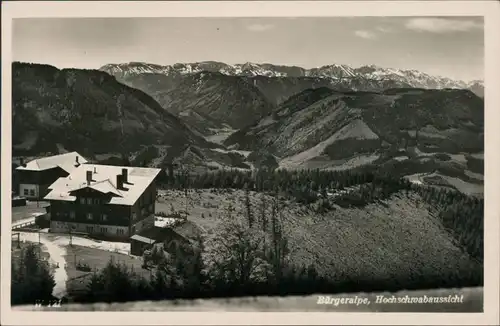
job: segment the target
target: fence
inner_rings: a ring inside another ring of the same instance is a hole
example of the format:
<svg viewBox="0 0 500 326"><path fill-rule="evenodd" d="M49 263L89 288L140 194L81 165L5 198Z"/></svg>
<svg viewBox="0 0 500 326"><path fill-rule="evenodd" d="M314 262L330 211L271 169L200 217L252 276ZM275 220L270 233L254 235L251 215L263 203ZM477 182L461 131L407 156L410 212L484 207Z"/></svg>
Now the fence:
<svg viewBox="0 0 500 326"><path fill-rule="evenodd" d="M66 258L66 263L64 267L66 270L68 276L67 281L67 289L69 297L73 297L83 295L89 291L89 286L92 276L97 274L104 269L109 261L109 259L100 261L89 261L84 255L74 254L71 256ZM145 278L147 281L153 277L153 270L146 270L141 268L142 260L138 260L139 265L132 264L130 260L124 257L122 259L111 256L111 258L115 263L126 267L129 272L129 278L133 279L139 277Z"/></svg>
<svg viewBox="0 0 500 326"><path fill-rule="evenodd" d="M49 255L44 253L42 249L42 245L37 242L28 241L19 239L19 233L14 233L16 234L12 234L11 245L11 251L13 254L12 259L16 259L16 261L21 262L22 260L22 253L26 248L27 245L34 245L36 249L37 258L40 263L46 264L50 269L51 265L49 259Z"/></svg>
<svg viewBox="0 0 500 326"><path fill-rule="evenodd" d="M24 247L28 244L34 245L40 249L41 247L41 243L38 241L34 241L23 239L20 238L20 232L16 232L11 234L11 249Z"/></svg>
<svg viewBox="0 0 500 326"><path fill-rule="evenodd" d="M32 221L28 221L14 224L12 227L12 230L17 230L25 228L29 226L35 225L36 224L35 220L30 220Z"/></svg>
<svg viewBox="0 0 500 326"><path fill-rule="evenodd" d="M143 259L119 253L116 255L111 255L108 257L102 257L104 259L99 259L100 257L90 257L84 254L73 253L73 254L67 257L65 268L68 269L73 269L81 273L87 273L87 275L98 272L106 267L110 260L115 264L125 267L130 273L139 275L140 276L151 276L152 270L143 268ZM84 275L78 275L78 277L82 277Z"/></svg>

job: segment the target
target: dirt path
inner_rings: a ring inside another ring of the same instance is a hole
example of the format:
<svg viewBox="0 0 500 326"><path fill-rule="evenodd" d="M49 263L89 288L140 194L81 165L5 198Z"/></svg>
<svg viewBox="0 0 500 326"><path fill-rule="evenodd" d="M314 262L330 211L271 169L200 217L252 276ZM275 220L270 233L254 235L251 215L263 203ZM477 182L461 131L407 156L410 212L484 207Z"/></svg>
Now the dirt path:
<svg viewBox="0 0 500 326"><path fill-rule="evenodd" d="M68 276L66 272L65 267L66 262L64 258L66 254L66 249L52 242L45 237L41 236L41 242L47 249L48 254L49 252L51 262L56 264L54 275L54 277L56 284L53 290L53 296L60 298L66 295L66 283Z"/></svg>

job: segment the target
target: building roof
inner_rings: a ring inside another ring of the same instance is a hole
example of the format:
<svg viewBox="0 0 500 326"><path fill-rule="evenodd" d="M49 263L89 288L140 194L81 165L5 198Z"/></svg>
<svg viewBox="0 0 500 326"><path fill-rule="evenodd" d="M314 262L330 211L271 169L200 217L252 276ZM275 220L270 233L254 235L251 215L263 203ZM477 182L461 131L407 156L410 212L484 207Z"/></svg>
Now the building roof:
<svg viewBox="0 0 500 326"><path fill-rule="evenodd" d="M152 239L136 234L129 238L132 240L133 240L149 244L154 244L156 241L153 239Z"/></svg>
<svg viewBox="0 0 500 326"><path fill-rule="evenodd" d="M112 184L110 180L106 179L107 180L98 181L87 186L92 189L93 189L102 193L111 193L118 196L123 197L123 195L121 191L116 188L114 184Z"/></svg>
<svg viewBox="0 0 500 326"><path fill-rule="evenodd" d="M104 194L112 194L112 198L108 204L132 206L139 198L153 181L162 169L103 165L93 164L85 164L73 170L67 177L58 178L48 189L51 191L43 198L47 200L75 201L76 197L70 193L74 191L87 188L93 189ZM123 185L127 190L117 189L117 175L122 175L122 169L127 169L128 177L128 182ZM89 186L87 183L87 171L92 171L92 180Z"/></svg>
<svg viewBox="0 0 500 326"><path fill-rule="evenodd" d="M154 239L158 242L170 241L175 239L189 242L189 240L182 235L176 232L172 228L166 227L159 227L153 226L155 227L140 230L138 234L142 236L147 238Z"/></svg>
<svg viewBox="0 0 500 326"><path fill-rule="evenodd" d="M173 226L172 229L178 234L189 240L197 240L198 238L202 233L202 231L199 226L197 226L194 222L187 220L177 225Z"/></svg>
<svg viewBox="0 0 500 326"><path fill-rule="evenodd" d="M77 156L79 165L89 162L82 156L76 152L71 152L63 154L39 158L26 163L25 166L20 166L16 168L16 170L37 171L42 171L54 168L59 167L69 173L79 166L76 161Z"/></svg>

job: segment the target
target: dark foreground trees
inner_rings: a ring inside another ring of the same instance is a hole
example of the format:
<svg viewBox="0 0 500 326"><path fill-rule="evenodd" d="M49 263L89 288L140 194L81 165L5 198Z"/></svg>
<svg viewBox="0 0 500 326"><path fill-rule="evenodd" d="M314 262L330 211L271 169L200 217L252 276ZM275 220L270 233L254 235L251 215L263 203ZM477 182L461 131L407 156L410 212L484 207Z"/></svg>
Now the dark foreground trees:
<svg viewBox="0 0 500 326"><path fill-rule="evenodd" d="M52 292L55 285L55 280L47 262L39 258L39 248L33 244L29 244L26 248L21 249L20 256L12 259L11 270L11 305L28 304L34 304L41 301L49 301L53 299Z"/></svg>
<svg viewBox="0 0 500 326"><path fill-rule="evenodd" d="M93 274L85 292L74 298L74 301L87 302L120 302L138 300L154 300L205 297L218 297L256 295L285 295L291 293L308 293L319 289L317 282L321 280L312 266L294 267L289 263L286 231L279 215L280 207L279 201L273 201L257 214L236 214L232 207L227 207L226 214L219 217L219 226L208 240L199 239L191 245L180 245L174 250L163 251L159 245L145 255L149 266L153 265L150 276L146 278L111 260L105 268Z"/></svg>

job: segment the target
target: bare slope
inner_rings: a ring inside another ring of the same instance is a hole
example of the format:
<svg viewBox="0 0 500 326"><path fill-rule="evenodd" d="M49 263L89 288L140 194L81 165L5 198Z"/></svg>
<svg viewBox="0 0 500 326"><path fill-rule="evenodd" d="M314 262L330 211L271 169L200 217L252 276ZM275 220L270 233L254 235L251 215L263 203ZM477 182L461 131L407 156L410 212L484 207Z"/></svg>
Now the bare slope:
<svg viewBox="0 0 500 326"><path fill-rule="evenodd" d="M400 192L384 203L373 204L361 209L346 209L338 207L332 212L322 215L294 202L283 202L281 213L286 233L290 239L291 259L294 264L301 265L313 264L321 274L337 280L346 279L355 281L388 282L395 279L404 280L408 283L419 280L448 277L452 279L458 275L464 276L482 270L479 264L457 246L453 238L422 202L421 198L415 194L408 196ZM210 237L211 231L218 226L217 216L226 213L226 209L230 204L236 209L236 213L244 213L244 191L219 192L215 191L198 191L189 193L187 209L189 213L188 219L201 226ZM157 211L171 212L170 203L176 211L186 209L186 199L181 191L169 191L164 193L166 202L157 204ZM251 193L251 200L256 212L258 212L263 195L269 203L272 198L261 194Z"/></svg>

